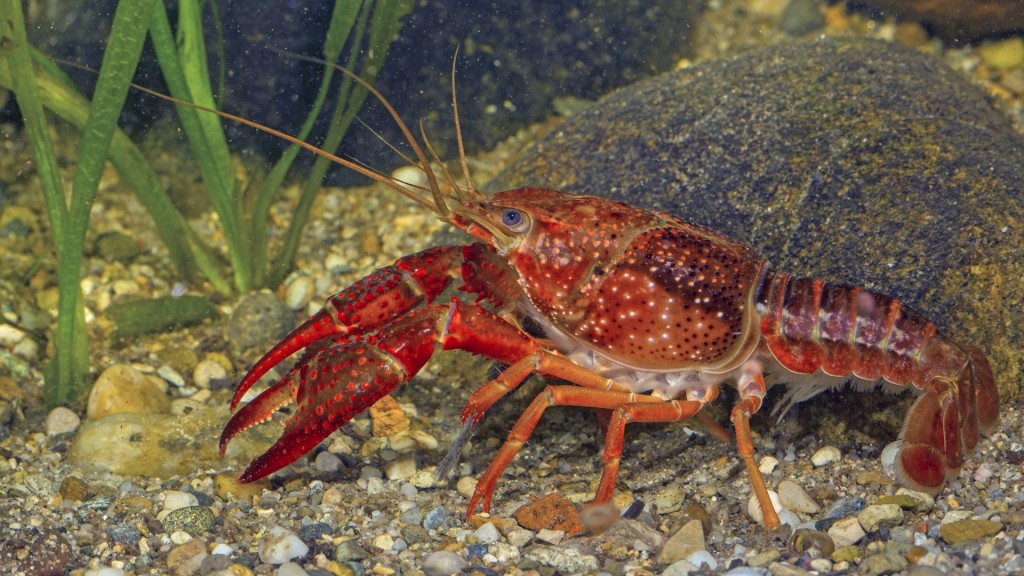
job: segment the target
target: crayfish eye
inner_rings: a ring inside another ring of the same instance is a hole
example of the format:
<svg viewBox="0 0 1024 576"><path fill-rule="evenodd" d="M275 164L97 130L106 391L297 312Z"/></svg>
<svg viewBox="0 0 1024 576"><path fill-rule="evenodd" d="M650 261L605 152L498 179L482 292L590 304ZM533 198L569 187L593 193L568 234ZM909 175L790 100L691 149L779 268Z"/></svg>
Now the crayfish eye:
<svg viewBox="0 0 1024 576"><path fill-rule="evenodd" d="M528 227L528 220L521 211L514 209L506 209L502 214L502 223L507 227L514 232L524 232Z"/></svg>

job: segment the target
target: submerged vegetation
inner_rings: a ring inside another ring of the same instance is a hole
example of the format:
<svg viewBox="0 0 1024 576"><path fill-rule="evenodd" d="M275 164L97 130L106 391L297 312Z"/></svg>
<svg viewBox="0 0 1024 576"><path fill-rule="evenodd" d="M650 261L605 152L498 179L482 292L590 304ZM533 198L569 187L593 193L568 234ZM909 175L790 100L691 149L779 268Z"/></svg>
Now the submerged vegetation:
<svg viewBox="0 0 1024 576"><path fill-rule="evenodd" d="M0 24L0 85L15 92L23 116L47 210L57 264L59 299L54 358L46 370L45 394L48 405L72 402L83 395L90 383L84 306L79 281L90 211L96 196L104 164L109 160L149 212L178 273L186 280L206 280L221 294L243 292L279 285L291 270L310 209L330 162L318 157L305 180L280 252L271 256L267 240L271 208L299 150L295 145L285 151L259 187L243 187L235 174L221 117L181 105L177 106L178 117L201 172L207 195L222 228L230 272L216 257L217 250L203 242L188 225L141 152L116 126L148 35L171 95L178 99L217 109L217 94L223 92L223 59L216 91L209 70L203 23L210 20L221 38L215 4L194 0L179 1L175 29L164 4L153 0L121 0L116 10L93 97L87 100L55 64L28 44L20 0L0 0L0 13L7 15ZM391 44L412 6L411 0L336 0L322 49L324 68L317 98L297 136L306 139L332 90L336 61L373 83ZM80 154L69 194L61 181L45 109L82 130ZM346 77L341 82L322 148L335 152L367 95L366 88ZM139 303L149 311L167 308ZM146 332L145 326L132 325L133 332Z"/></svg>

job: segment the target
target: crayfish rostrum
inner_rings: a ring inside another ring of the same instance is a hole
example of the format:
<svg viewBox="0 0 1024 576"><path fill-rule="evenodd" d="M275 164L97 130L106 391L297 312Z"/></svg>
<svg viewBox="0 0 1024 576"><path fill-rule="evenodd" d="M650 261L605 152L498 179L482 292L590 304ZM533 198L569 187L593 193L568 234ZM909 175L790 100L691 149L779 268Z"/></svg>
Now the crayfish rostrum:
<svg viewBox="0 0 1024 576"><path fill-rule="evenodd" d="M488 510L498 478L528 438L547 407L561 405L611 410L604 447L604 469L594 502L612 499L627 422L666 422L698 417L713 430L722 430L700 411L727 384L735 385L739 397L731 412L736 442L769 529L780 524L755 461L749 419L762 405L768 373L784 383L789 375L801 375L790 398L804 400L841 378L911 389L919 395L905 419L897 464L900 483L935 494L975 448L981 432L991 432L998 423L999 400L990 367L980 351L954 343L918 312L881 293L782 273L741 242L672 216L597 197L574 196L548 189L520 188L484 197L467 178L461 186L445 171L439 180L422 150L385 98L367 86L397 120L429 181L427 189L404 184L343 159L337 161L400 192L478 240L470 244L427 249L374 272L327 300L327 304L260 359L237 386L232 408L262 375L294 352L305 350L293 370L234 414L221 436L221 451L241 431L269 419L275 410L291 402L298 404L278 441L246 468L242 481L259 479L297 460L338 428L416 374L438 348L462 350L489 357L508 367L472 394L461 416L472 424L534 372L571 383L546 387L523 413L476 486L467 511ZM522 330L526 317L543 330L541 339ZM454 280L458 295L446 302L438 298ZM806 385L817 376L826 383Z"/></svg>

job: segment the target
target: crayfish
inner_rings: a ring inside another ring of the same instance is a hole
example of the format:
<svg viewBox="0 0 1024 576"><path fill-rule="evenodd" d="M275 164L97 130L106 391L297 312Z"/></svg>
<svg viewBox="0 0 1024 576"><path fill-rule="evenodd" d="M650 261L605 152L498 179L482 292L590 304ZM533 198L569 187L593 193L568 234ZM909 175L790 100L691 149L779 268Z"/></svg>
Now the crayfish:
<svg viewBox="0 0 1024 576"><path fill-rule="evenodd" d="M293 401L297 405L277 443L247 466L241 481L259 479L295 461L356 415L415 376L437 349L457 349L491 358L507 368L471 395L461 417L471 426L533 373L567 382L548 386L532 400L479 480L467 509L489 511L498 478L529 437L548 406L579 406L611 411L605 439L603 472L594 500L598 503L611 501L622 452L625 424L632 422L673 422L697 417L713 429L718 426L700 410L716 398L723 383L736 386L738 399L730 412L737 446L769 529L780 523L755 460L749 420L760 408L767 389L765 373L785 382L790 374L912 389L918 396L904 421L897 463L898 482L918 490L936 494L976 447L980 433L992 432L998 423L999 399L990 367L980 350L955 344L922 315L896 299L864 289L790 275L776 270L743 243L684 220L614 201L527 187L485 196L472 184L465 162L454 95L455 121L465 182L460 184L443 168L440 178L401 118L378 91L353 75L386 107L403 132L430 184L425 187L405 184L342 158L331 158L403 194L478 240L465 245L432 248L397 260L329 298L325 306L265 354L240 381L231 403L233 410L255 381L292 353L305 350L293 369L233 415L219 440L222 453L231 439ZM831 386L827 383L792 390L790 400L804 400ZM449 302L438 299L453 282L457 293ZM523 328L526 318L542 330L540 338Z"/></svg>

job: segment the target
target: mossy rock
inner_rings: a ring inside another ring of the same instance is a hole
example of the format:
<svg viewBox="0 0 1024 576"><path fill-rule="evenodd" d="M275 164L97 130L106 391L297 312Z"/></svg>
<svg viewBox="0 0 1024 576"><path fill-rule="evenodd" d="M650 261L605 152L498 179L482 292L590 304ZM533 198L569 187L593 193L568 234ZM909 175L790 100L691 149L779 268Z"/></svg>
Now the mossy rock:
<svg viewBox="0 0 1024 576"><path fill-rule="evenodd" d="M1020 398L1024 349L1024 164L1024 141L979 90L934 58L894 44L862 39L828 39L784 44L669 73L616 92L565 121L488 185L493 190L529 185L610 197L662 211L711 227L748 242L781 270L864 286L898 297L929 316L940 328L962 343L980 345L990 357L1003 398Z"/></svg>

